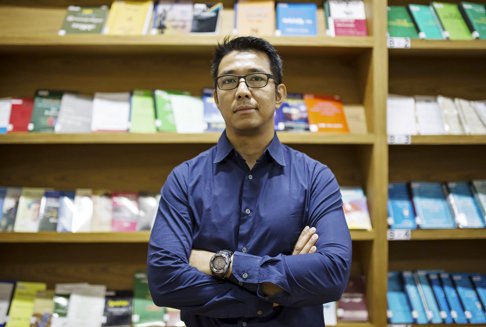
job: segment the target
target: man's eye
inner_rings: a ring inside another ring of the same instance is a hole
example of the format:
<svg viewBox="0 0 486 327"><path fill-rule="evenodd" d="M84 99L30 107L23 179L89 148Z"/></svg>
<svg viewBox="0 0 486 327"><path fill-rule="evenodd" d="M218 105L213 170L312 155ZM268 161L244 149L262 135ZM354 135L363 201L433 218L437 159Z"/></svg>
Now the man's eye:
<svg viewBox="0 0 486 327"><path fill-rule="evenodd" d="M235 78L224 78L226 79L222 79L222 83L225 84L229 84L234 83L236 82Z"/></svg>
<svg viewBox="0 0 486 327"><path fill-rule="evenodd" d="M253 75L251 76L250 77L250 81L255 81L257 82L265 80L263 79L265 78L261 75Z"/></svg>

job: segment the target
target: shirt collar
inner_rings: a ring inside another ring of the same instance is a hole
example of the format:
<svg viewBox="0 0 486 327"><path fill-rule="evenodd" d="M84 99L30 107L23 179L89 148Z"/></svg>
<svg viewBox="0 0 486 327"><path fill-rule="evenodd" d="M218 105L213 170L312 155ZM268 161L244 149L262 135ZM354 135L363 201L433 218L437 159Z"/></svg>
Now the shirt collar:
<svg viewBox="0 0 486 327"><path fill-rule="evenodd" d="M218 141L216 148L216 154L214 158L213 163L219 163L225 159L234 149L232 145L228 139L225 130L221 135ZM276 133L275 133L273 138L266 151L280 166L286 166L284 155L283 146L280 141Z"/></svg>

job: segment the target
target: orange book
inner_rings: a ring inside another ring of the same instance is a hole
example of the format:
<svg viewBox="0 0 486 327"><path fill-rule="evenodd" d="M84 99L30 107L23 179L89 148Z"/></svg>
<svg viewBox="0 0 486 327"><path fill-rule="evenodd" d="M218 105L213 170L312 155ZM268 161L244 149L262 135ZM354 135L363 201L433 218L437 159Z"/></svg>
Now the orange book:
<svg viewBox="0 0 486 327"><path fill-rule="evenodd" d="M309 94L305 94L304 99L308 113L309 126L311 131L315 132L338 133L349 133L349 128L346 119L342 102L339 96L325 96Z"/></svg>
<svg viewBox="0 0 486 327"><path fill-rule="evenodd" d="M275 4L274 0L240 0L235 4L236 16L236 27L238 35L268 36L273 36L275 33Z"/></svg>

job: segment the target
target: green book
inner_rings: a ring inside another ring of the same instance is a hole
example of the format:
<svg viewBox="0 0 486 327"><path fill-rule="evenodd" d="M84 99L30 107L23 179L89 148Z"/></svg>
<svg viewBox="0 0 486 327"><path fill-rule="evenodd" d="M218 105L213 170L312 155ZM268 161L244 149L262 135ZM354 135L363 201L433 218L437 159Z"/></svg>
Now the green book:
<svg viewBox="0 0 486 327"><path fill-rule="evenodd" d="M166 132L177 132L171 98L171 94L189 94L185 92L167 91L159 90L155 90L155 96L156 118L156 123L157 131Z"/></svg>
<svg viewBox="0 0 486 327"><path fill-rule="evenodd" d="M486 38L486 9L484 4L473 3L467 2L462 2L459 7L467 24L472 32L473 38L485 40Z"/></svg>
<svg viewBox="0 0 486 327"><path fill-rule="evenodd" d="M431 6L427 5L409 4L408 8L411 14L411 16L419 30L419 37L423 39L434 39L441 40L445 39L445 37L440 23L436 15L434 10Z"/></svg>
<svg viewBox="0 0 486 327"><path fill-rule="evenodd" d="M390 37L408 37L414 39L418 38L417 30L406 7L404 6L388 6L388 20L387 18L388 26L388 33Z"/></svg>
<svg viewBox="0 0 486 327"><path fill-rule="evenodd" d="M129 131L133 133L156 133L155 120L155 116L154 99L152 91L148 90L134 90L131 99L131 118Z"/></svg>
<svg viewBox="0 0 486 327"><path fill-rule="evenodd" d="M38 90L35 95L33 111L31 121L29 125L29 131L38 132L53 132L58 116L60 109L63 92L61 91Z"/></svg>
<svg viewBox="0 0 486 327"><path fill-rule="evenodd" d="M165 321L165 308L159 307L154 304L149 291L146 272L136 272L134 275L133 307L133 314L132 321L134 327L143 326L165 326L164 319Z"/></svg>
<svg viewBox="0 0 486 327"><path fill-rule="evenodd" d="M451 40L469 40L473 39L471 32L469 29L462 16L457 5L452 3L432 2L432 5L435 10L444 30L445 30L447 37Z"/></svg>
<svg viewBox="0 0 486 327"><path fill-rule="evenodd" d="M108 6L104 5L100 6L78 6L70 5L67 9L66 15L62 26L58 33L59 35L74 34L101 34L106 21L109 10Z"/></svg>

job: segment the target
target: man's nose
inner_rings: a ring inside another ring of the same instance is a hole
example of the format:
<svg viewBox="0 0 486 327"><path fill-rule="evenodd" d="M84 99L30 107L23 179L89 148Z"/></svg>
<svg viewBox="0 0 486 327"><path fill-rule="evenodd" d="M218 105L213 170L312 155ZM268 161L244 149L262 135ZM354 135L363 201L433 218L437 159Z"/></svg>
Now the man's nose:
<svg viewBox="0 0 486 327"><path fill-rule="evenodd" d="M249 97L250 93L249 89L246 83L246 81L244 77L241 77L238 82L238 84L236 94L238 98L243 97Z"/></svg>

